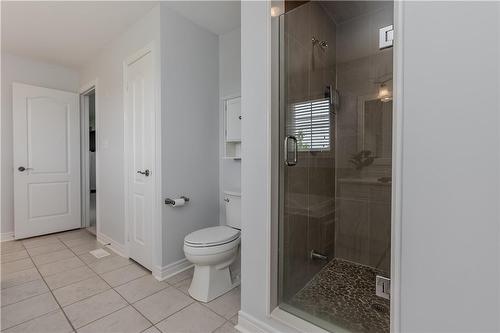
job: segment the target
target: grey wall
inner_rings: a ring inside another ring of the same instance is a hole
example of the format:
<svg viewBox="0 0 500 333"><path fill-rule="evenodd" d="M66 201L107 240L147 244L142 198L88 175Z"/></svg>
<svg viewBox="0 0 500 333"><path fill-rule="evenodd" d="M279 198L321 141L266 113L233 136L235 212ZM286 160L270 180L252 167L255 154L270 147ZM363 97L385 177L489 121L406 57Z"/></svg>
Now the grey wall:
<svg viewBox="0 0 500 333"><path fill-rule="evenodd" d="M404 4L403 51L403 114L402 225L401 330L407 332L496 332L500 331L500 304L499 173L500 167L499 106L499 3L447 2L408 2Z"/></svg>
<svg viewBox="0 0 500 333"><path fill-rule="evenodd" d="M224 147L224 105L223 101L229 97L241 96L241 29L236 29L232 31L219 36L219 82L220 104L219 126L220 128L219 134L220 146L220 198L219 202L220 218L220 223L225 225L225 207L223 199L223 190L241 192L241 160L233 160L223 159Z"/></svg>
<svg viewBox="0 0 500 333"><path fill-rule="evenodd" d="M241 289L241 309L239 316L241 324L242 318L271 325L275 330L283 332L293 332L289 328L268 316L268 295L270 283L269 277L270 270L266 243L270 241L271 205L270 188L271 184L270 173L271 162L270 149L271 139L269 130L270 122L270 59L271 51L269 47L270 28L269 3L262 1L243 1L241 6L242 52L241 64L242 68L242 134L242 140L246 143L242 145L242 209L241 273L242 278Z"/></svg>
<svg viewBox="0 0 500 333"><path fill-rule="evenodd" d="M174 208L164 205L163 212L163 266L184 259L183 241L186 234L201 228L217 225L219 221L219 69L218 36L203 29L176 13L165 4L161 4L161 9L162 121L162 189L164 197L174 198L184 194L192 200L184 207Z"/></svg>
<svg viewBox="0 0 500 333"><path fill-rule="evenodd" d="M80 71L82 87L97 79L98 83L96 94L96 102L98 122L97 137L98 174L96 175L98 186L99 228L98 233L102 234L123 246L125 242L124 197L124 138L123 85L123 62L129 57L152 42L155 46L159 44L159 7L157 6L114 40L96 57Z"/></svg>
<svg viewBox="0 0 500 333"><path fill-rule="evenodd" d="M19 82L39 86L56 89L74 92L78 92L79 88L79 75L77 70L61 66L38 61L3 52L2 51L1 60L1 168L1 233L6 234L14 231L13 173L13 141L12 98L12 82Z"/></svg>

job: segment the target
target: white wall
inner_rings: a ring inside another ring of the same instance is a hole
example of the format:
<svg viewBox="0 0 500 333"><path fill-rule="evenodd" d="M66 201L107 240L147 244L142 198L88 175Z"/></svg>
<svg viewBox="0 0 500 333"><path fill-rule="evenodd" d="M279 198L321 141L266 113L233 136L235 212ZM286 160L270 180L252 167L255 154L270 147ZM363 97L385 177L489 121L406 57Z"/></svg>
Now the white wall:
<svg viewBox="0 0 500 333"><path fill-rule="evenodd" d="M401 330L407 332L500 332L500 283L499 194L500 150L499 119L500 5L496 2L485 3L459 2L408 2L404 4L403 29L403 104L402 216Z"/></svg>
<svg viewBox="0 0 500 333"><path fill-rule="evenodd" d="M239 325L258 322L265 331L293 332L290 328L269 317L270 281L270 262L268 257L271 237L271 137L270 125L271 119L271 74L270 61L271 57L270 36L270 10L269 3L264 1L242 1L241 22L242 57L241 61L242 77L242 142L242 166L241 170L242 202L242 211L241 274L242 278L241 289L241 310L239 314ZM258 331L246 325L250 332Z"/></svg>
<svg viewBox="0 0 500 333"><path fill-rule="evenodd" d="M98 182L99 214L100 228L98 232L108 237L124 247L125 237L124 203L124 130L123 93L123 62L129 57L152 42L159 49L160 33L159 6L157 6L116 39L110 43L106 49L81 70L81 78L80 83L82 87L98 78L98 85L96 93L98 125L97 132L97 151L99 163L97 176Z"/></svg>
<svg viewBox="0 0 500 333"><path fill-rule="evenodd" d="M184 237L189 233L198 229L218 224L219 214L219 68L218 37L181 16L164 4L161 5L162 103L162 185L164 197L176 198L184 194L192 200L185 206L176 208L164 205L163 212L163 265L167 266L184 259L183 244Z"/></svg>
<svg viewBox="0 0 500 333"><path fill-rule="evenodd" d="M223 194L224 190L239 192L241 191L241 160L223 159L224 149L224 100L236 96L241 96L241 30L239 28L219 36L219 82L220 104L219 126L220 144L220 199L219 203L220 211L220 223L225 225L225 207L223 199Z"/></svg>
<svg viewBox="0 0 500 333"><path fill-rule="evenodd" d="M403 116L402 164L402 237L400 329L404 332L500 332L500 260L499 205L500 201L499 72L499 3L445 2L406 2L403 19L403 76ZM270 170L271 166L269 121L270 117L270 39L269 2L242 2L242 81L243 111L242 194L242 301L238 324L250 329L252 324L265 331L293 332L269 315L270 269L268 245L270 241Z"/></svg>
<svg viewBox="0 0 500 333"><path fill-rule="evenodd" d="M270 224L270 155L269 121L270 107L268 101L270 97L270 73L268 69L268 62L270 58L270 51L268 37L270 32L268 28L269 6L266 2L242 2L242 38L242 83L242 139L245 143L242 147L242 231L241 254L242 258L241 273L242 277L241 298L241 311L263 320L266 318L268 285L267 248L265 244L269 241L268 228Z"/></svg>
<svg viewBox="0 0 500 333"><path fill-rule="evenodd" d="M79 75L77 70L34 60L2 52L1 61L1 137L1 217L1 233L4 234L14 231L13 175L13 152L12 83L17 82L73 92L78 92L79 88Z"/></svg>

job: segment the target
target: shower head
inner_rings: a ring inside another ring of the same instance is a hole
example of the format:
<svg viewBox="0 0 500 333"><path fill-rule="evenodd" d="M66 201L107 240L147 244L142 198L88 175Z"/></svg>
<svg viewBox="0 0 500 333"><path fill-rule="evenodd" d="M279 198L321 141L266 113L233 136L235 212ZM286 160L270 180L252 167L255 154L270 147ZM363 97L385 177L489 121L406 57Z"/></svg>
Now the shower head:
<svg viewBox="0 0 500 333"><path fill-rule="evenodd" d="M325 40L321 41L315 37L313 35L312 40L313 47L314 45L318 45L323 49L324 49L328 47L328 42Z"/></svg>

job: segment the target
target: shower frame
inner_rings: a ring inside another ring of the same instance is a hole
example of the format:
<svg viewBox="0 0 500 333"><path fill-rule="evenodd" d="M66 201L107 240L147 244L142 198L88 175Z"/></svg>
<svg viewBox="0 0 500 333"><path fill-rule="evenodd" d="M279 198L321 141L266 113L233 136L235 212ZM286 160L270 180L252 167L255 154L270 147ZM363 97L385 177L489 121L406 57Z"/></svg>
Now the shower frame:
<svg viewBox="0 0 500 333"><path fill-rule="evenodd" d="M271 179L269 192L271 201L270 216L268 229L270 236L266 249L269 266L267 273L268 278L266 287L267 293L266 312L269 317L303 332L326 332L325 330L280 308L278 303L279 287L279 262L278 258L279 248L279 217L282 212L279 204L280 186L280 149L282 133L280 128L279 119L280 74L279 67L280 59L279 16L269 16L268 32L269 58L268 69L270 78L271 94L267 96L269 108L268 117L270 123L269 140L271 147L269 162L269 170ZM404 97L402 92L403 84L403 44L402 37L404 29L404 13L405 3L400 1L394 1L394 34L393 57L393 102L392 155L391 217L391 275L390 324L390 332L400 332L401 295L400 291L401 247L401 223L402 209L401 205L402 163L402 148L403 108ZM268 6L283 12L284 1L269 1Z"/></svg>

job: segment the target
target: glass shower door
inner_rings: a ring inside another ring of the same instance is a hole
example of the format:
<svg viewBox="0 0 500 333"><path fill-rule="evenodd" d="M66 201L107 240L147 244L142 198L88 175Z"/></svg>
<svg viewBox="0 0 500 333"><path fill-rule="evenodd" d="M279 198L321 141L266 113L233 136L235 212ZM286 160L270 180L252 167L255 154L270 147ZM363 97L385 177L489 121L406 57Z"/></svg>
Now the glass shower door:
<svg viewBox="0 0 500 333"><path fill-rule="evenodd" d="M333 137L334 114L331 105L330 90L335 83L334 58L328 47L328 42L335 43L334 34L330 31L313 35L311 27L307 23L316 9L316 5L311 3L297 8L281 18L282 40L282 72L287 74L281 76L283 84L281 91L281 118L284 141L283 146L282 189L283 223L281 224L282 248L283 254L282 297L287 299L296 294L328 261L328 257L333 257L334 170Z"/></svg>
<svg viewBox="0 0 500 333"><path fill-rule="evenodd" d="M393 2L322 1L305 3L288 11L280 17L280 135L281 139L279 250L279 300L281 308L328 330L376 331L385 332L389 330L389 296L376 291L382 288L387 291L390 281L390 224L392 117L392 49L379 47L379 29L392 24Z"/></svg>

